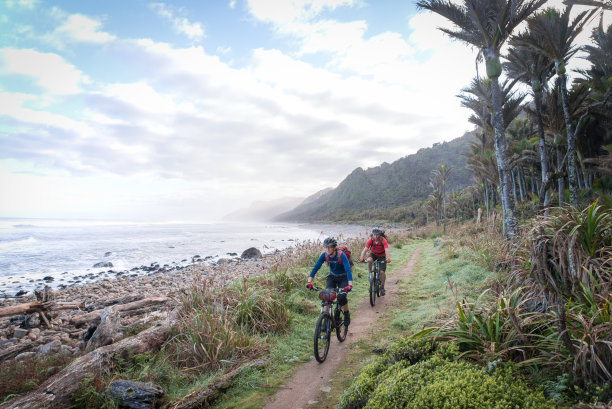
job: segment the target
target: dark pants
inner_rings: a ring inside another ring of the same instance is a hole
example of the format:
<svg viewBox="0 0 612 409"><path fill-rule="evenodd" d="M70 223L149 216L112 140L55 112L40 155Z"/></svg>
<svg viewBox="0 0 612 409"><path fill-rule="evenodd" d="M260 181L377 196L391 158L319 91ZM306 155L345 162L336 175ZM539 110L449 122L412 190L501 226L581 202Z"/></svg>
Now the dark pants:
<svg viewBox="0 0 612 409"><path fill-rule="evenodd" d="M371 256L373 261L380 260L381 260L379 264L380 266L380 271L386 271L386 260L384 256L377 256L372 254Z"/></svg>
<svg viewBox="0 0 612 409"><path fill-rule="evenodd" d="M327 276L326 288L330 289L341 288L348 286L348 279L346 274L331 274ZM346 293L338 294L338 302L340 306L345 306L348 302Z"/></svg>

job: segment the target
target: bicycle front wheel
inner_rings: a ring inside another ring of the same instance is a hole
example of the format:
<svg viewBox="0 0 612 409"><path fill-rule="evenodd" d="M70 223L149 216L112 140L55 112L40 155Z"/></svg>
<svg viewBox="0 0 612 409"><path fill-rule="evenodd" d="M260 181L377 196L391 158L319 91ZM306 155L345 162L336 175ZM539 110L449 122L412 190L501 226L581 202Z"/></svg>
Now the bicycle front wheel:
<svg viewBox="0 0 612 409"><path fill-rule="evenodd" d="M330 317L326 314L321 314L318 319L315 329L314 338L314 353L316 360L320 363L324 362L327 356L329 350L330 340Z"/></svg>
<svg viewBox="0 0 612 409"><path fill-rule="evenodd" d="M340 308L339 307L337 316L340 317L336 321L336 335L339 342L343 342L346 338L348 330L348 328L345 323L344 318L345 320L345 312Z"/></svg>
<svg viewBox="0 0 612 409"><path fill-rule="evenodd" d="M374 276L371 276L369 286L369 300L372 307L376 306L375 305L376 299L377 294L376 285L375 286L376 281Z"/></svg>

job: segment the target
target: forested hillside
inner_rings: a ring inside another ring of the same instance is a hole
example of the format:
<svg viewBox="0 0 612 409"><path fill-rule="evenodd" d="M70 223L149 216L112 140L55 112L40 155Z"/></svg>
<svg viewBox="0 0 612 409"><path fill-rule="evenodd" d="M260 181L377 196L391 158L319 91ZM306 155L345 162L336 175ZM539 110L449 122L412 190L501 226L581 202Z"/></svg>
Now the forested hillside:
<svg viewBox="0 0 612 409"><path fill-rule="evenodd" d="M449 142L438 143L429 148L420 149L417 153L402 158L390 164L384 163L380 166L364 170L358 167L340 183L338 187L327 192L315 200L305 201L293 210L278 216L276 220L287 221L316 222L333 221L359 221L376 218L382 211L396 221L410 221L415 218L414 205L425 200L433 190L429 185L432 173L439 165L446 164L450 169L450 175L446 185L448 193L463 188L473 183L473 177L466 167L466 159L463 153L469 150L469 143L476 139L470 132Z"/></svg>

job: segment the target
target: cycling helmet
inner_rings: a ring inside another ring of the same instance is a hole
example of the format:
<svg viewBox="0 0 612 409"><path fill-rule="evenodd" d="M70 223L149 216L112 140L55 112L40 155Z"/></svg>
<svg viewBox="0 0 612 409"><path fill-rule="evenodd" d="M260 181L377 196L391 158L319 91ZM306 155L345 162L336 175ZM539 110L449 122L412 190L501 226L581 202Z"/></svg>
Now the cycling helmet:
<svg viewBox="0 0 612 409"><path fill-rule="evenodd" d="M377 228L373 228L371 234L372 236L376 234L382 234L382 230L381 230Z"/></svg>
<svg viewBox="0 0 612 409"><path fill-rule="evenodd" d="M325 247L330 246L337 246L337 242L333 237L329 237L324 240L323 244Z"/></svg>

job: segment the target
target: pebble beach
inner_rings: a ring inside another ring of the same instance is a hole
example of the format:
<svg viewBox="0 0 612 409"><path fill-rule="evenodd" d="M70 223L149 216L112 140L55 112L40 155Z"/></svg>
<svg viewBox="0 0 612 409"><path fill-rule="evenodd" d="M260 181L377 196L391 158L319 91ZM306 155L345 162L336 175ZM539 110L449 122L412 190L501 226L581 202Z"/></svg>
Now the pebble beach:
<svg viewBox="0 0 612 409"><path fill-rule="evenodd" d="M55 311L49 314L49 326L45 325L36 314L20 314L12 316L0 317L0 356L9 349L22 351L9 358L18 360L35 355L47 355L59 353L68 356L77 356L84 353L87 340L87 335L91 335L91 327L97 322L74 324L71 320L86 313L100 310L113 305L120 305L153 297L167 297L168 301L147 308L141 313L121 314L121 327L126 330L131 327L151 325L154 321L163 320L172 309L178 305L180 292L189 287L194 280L209 279L215 287L222 287L238 279L259 275L267 271L269 267L292 255L293 248L271 254L264 254L252 259L235 258L218 260L215 264L196 264L168 271L162 267L155 269L144 275L122 275L112 279L106 278L90 283L51 290L54 303L76 303L80 308ZM0 298L0 308L36 301L34 293L17 297L8 297Z"/></svg>

